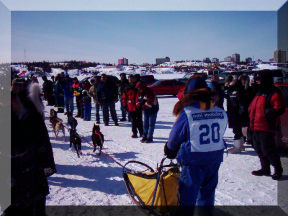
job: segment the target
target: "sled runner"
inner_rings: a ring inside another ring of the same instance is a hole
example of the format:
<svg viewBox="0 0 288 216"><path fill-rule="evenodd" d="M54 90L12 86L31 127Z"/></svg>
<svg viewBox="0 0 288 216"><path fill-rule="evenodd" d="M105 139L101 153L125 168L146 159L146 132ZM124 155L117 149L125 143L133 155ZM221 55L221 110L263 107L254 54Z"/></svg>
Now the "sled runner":
<svg viewBox="0 0 288 216"><path fill-rule="evenodd" d="M159 166L155 172L150 166L138 161L130 161L125 164L122 172L124 179L128 192L132 199L136 204L149 211L149 213L157 215L168 215L174 211L177 207L178 199L177 195L179 174L180 173L178 165L172 162L168 165L164 165L165 158L163 158ZM130 164L145 167L145 171L137 171L127 168Z"/></svg>

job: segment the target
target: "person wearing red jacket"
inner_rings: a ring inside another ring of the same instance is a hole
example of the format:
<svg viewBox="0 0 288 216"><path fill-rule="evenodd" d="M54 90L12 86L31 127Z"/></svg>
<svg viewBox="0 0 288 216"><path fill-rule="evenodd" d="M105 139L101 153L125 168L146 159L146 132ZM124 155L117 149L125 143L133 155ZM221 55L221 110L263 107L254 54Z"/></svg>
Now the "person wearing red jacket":
<svg viewBox="0 0 288 216"><path fill-rule="evenodd" d="M143 115L144 119L143 126L143 137L141 141L142 142L149 143L153 142L153 136L158 110L159 112L159 107L158 100L155 94L152 89L148 88L145 84L140 81L136 83L136 88L138 91L136 105L139 108L143 110Z"/></svg>
<svg viewBox="0 0 288 216"><path fill-rule="evenodd" d="M136 106L137 94L137 90L135 87L135 80L133 75L130 75L128 78L129 82L129 86L127 86L122 95L122 103L124 108L128 111L131 118L132 128L132 133L133 133L131 137L133 138L137 138L137 130L139 133L140 137L143 137L143 127L142 114L142 110Z"/></svg>
<svg viewBox="0 0 288 216"><path fill-rule="evenodd" d="M76 99L77 110L78 112L76 116L77 117L83 117L83 113L82 100L82 93L83 87L80 82L79 82L77 77L76 76L73 80L73 84L72 87L73 91L73 95Z"/></svg>
<svg viewBox="0 0 288 216"><path fill-rule="evenodd" d="M270 175L270 164L274 167L275 172L272 176L272 179L277 180L282 176L283 170L280 159L280 157L277 151L274 138L276 130L279 130L280 125L279 122L280 115L284 113L285 109L285 104L284 99L279 89L273 85L273 78L272 74L268 71L263 71L260 75L260 88L250 105L249 108L250 128L253 134L252 138L253 146L255 150L259 157L261 165L261 170L253 171L252 174L257 176Z"/></svg>

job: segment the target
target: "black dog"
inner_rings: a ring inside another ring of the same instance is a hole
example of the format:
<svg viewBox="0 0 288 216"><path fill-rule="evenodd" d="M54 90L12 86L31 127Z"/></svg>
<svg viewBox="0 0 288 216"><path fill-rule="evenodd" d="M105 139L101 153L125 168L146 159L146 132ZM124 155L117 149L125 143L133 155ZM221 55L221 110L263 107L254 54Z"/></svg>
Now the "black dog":
<svg viewBox="0 0 288 216"><path fill-rule="evenodd" d="M77 120L74 118L72 112L68 111L64 114L67 115L68 121L68 123L71 128L71 129L75 129L75 131L78 124Z"/></svg>
<svg viewBox="0 0 288 216"><path fill-rule="evenodd" d="M80 157L81 154L82 156L81 145L81 138L77 132L76 133L76 129L70 129L70 148L72 148L72 143L76 151L78 157Z"/></svg>
<svg viewBox="0 0 288 216"><path fill-rule="evenodd" d="M68 119L68 124L69 124L71 129L70 130L70 148L72 148L72 144L73 145L77 153L77 155L79 158L81 154L82 156L81 145L81 138L77 132L76 133L76 128L78 124L77 120L73 117L72 112L69 111L64 114L67 115Z"/></svg>
<svg viewBox="0 0 288 216"><path fill-rule="evenodd" d="M94 125L92 131L92 139L94 148L93 151L94 152L96 151L96 147L99 146L100 148L99 155L101 155L101 151L103 146L104 140L104 136L100 131L100 126L95 124Z"/></svg>

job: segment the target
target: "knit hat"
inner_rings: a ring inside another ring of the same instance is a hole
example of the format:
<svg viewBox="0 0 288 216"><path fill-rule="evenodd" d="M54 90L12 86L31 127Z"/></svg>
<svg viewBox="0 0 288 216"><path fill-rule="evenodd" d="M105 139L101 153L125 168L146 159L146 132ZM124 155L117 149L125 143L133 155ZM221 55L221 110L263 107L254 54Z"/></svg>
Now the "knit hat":
<svg viewBox="0 0 288 216"><path fill-rule="evenodd" d="M201 77L197 77L193 78L189 80L185 90L184 93L189 93L197 89L206 88L207 88L207 84L205 80Z"/></svg>

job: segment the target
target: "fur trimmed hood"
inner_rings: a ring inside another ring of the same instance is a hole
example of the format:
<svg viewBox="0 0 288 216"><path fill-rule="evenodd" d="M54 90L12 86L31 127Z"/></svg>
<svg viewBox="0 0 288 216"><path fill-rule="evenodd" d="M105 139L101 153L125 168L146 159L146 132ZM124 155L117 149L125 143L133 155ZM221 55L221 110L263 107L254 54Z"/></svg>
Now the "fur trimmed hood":
<svg viewBox="0 0 288 216"><path fill-rule="evenodd" d="M29 87L28 92L28 96L30 100L31 100L35 107L38 112L43 115L44 110L44 106L42 102L41 97L43 93L42 94L42 89L40 87L38 83L32 83Z"/></svg>
<svg viewBox="0 0 288 216"><path fill-rule="evenodd" d="M208 109L212 106L209 104L213 103L212 96L212 92L210 88L200 88L186 94L184 94L182 98L176 103L173 110L173 114L177 116L181 113L184 108L193 104L197 102L203 102L207 104L206 107L206 109Z"/></svg>

